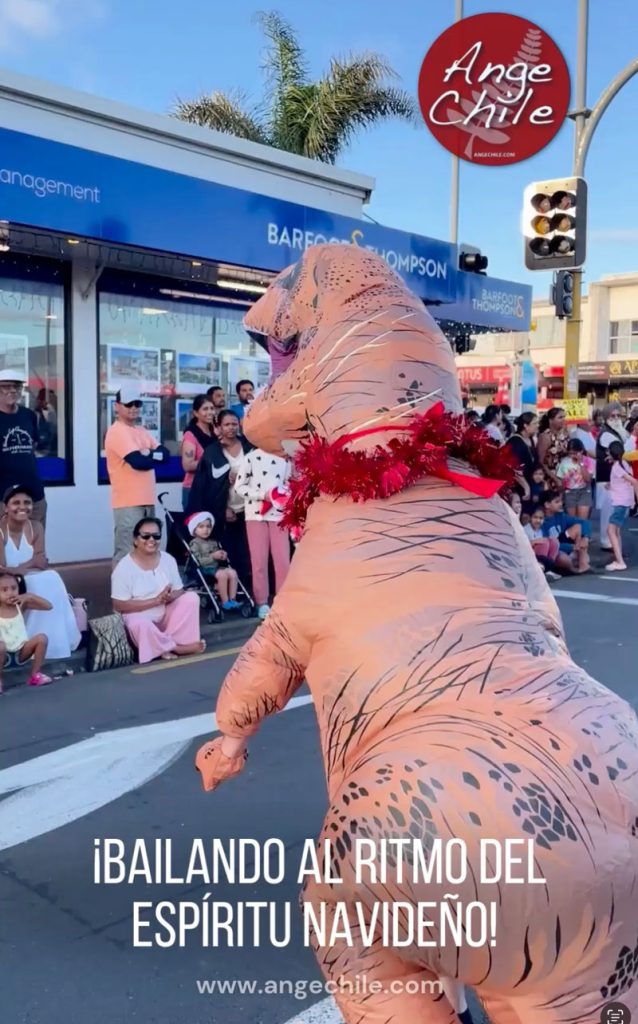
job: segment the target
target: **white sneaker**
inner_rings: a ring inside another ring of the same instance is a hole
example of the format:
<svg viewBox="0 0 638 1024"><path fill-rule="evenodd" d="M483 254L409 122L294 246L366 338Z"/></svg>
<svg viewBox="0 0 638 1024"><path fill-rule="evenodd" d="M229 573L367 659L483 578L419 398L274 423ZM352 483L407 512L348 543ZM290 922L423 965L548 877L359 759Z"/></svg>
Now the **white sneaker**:
<svg viewBox="0 0 638 1024"><path fill-rule="evenodd" d="M266 619L270 611L270 607L266 604L259 607L257 612L258 618L262 621Z"/></svg>

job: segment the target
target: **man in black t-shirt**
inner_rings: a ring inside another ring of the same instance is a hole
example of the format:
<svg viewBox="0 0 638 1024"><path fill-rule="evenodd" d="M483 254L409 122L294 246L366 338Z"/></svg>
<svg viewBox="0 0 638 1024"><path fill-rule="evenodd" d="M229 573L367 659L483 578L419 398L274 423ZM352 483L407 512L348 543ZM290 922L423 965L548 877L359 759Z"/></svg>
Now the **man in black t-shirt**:
<svg viewBox="0 0 638 1024"><path fill-rule="evenodd" d="M46 526L46 504L44 488L39 475L35 449L38 439L37 417L34 412L19 404L25 385L24 375L19 371L8 369L0 371L0 496L4 494L12 485L19 484L27 488L34 498L33 518ZM4 507L0 504L0 515L4 513Z"/></svg>

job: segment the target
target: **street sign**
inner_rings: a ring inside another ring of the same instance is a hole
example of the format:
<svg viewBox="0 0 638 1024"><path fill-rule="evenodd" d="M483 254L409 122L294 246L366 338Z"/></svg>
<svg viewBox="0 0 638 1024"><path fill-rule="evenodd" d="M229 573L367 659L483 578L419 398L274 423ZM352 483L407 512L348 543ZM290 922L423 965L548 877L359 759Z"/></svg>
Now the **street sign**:
<svg viewBox="0 0 638 1024"><path fill-rule="evenodd" d="M569 422L589 420L589 403L586 398L570 399L564 400L560 403L564 409L566 416L566 420Z"/></svg>

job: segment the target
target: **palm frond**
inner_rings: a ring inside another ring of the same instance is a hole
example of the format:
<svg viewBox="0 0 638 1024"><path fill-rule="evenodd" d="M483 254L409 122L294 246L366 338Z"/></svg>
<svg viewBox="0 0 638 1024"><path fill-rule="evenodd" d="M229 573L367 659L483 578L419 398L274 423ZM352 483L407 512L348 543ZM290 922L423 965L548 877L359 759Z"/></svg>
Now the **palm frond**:
<svg viewBox="0 0 638 1024"><path fill-rule="evenodd" d="M178 100L172 113L181 120L260 143L269 144L270 140L267 131L255 116L243 108L243 95L238 93L234 96L218 92L214 92L209 95L203 95L193 100L185 101Z"/></svg>
<svg viewBox="0 0 638 1024"><path fill-rule="evenodd" d="M304 51L289 23L277 12L257 12L254 17L259 24L270 45L265 53L263 67L266 74L273 79L280 89L302 84L307 80L307 65Z"/></svg>
<svg viewBox="0 0 638 1024"><path fill-rule="evenodd" d="M260 107L261 118L268 126L274 145L280 148L287 149L289 117L286 107L286 98L289 90L301 88L307 82L307 66L304 52L293 30L287 21L278 12L259 12L253 17L259 24L268 42L262 62L265 81L264 99Z"/></svg>
<svg viewBox="0 0 638 1024"><path fill-rule="evenodd" d="M357 130L390 117L397 117L416 124L416 103L406 92L380 84L387 78L396 77L382 58L372 55L347 61L333 59L328 77L319 81L314 97L313 107L307 118L307 131L304 155L333 163Z"/></svg>
<svg viewBox="0 0 638 1024"><path fill-rule="evenodd" d="M305 143L313 113L317 85L313 83L289 87L282 97L278 112L278 117L272 129L272 144L278 148L302 155L305 153Z"/></svg>
<svg viewBox="0 0 638 1024"><path fill-rule="evenodd" d="M390 117L396 117L415 124L417 117L417 105L410 95L390 84L397 77L387 60L378 54L368 53L332 59L327 75L315 82L309 79L304 52L294 31L278 12L261 12L256 15L267 41L263 67L266 77L266 91L263 105L255 109L247 106L243 97L214 92L191 101L179 102L173 113L184 120L332 164L358 130Z"/></svg>

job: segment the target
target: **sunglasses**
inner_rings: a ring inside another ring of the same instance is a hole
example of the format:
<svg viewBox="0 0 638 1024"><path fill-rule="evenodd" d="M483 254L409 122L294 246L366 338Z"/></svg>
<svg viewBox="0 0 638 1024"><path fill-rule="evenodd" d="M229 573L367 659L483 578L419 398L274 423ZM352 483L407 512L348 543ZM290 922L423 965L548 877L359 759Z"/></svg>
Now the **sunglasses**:
<svg viewBox="0 0 638 1024"><path fill-rule="evenodd" d="M138 535L143 541L152 540L157 542L161 541L161 534L155 533L141 533Z"/></svg>
<svg viewBox="0 0 638 1024"><path fill-rule="evenodd" d="M129 403L124 404L126 408L132 408L140 409L143 405L142 401L137 400Z"/></svg>

